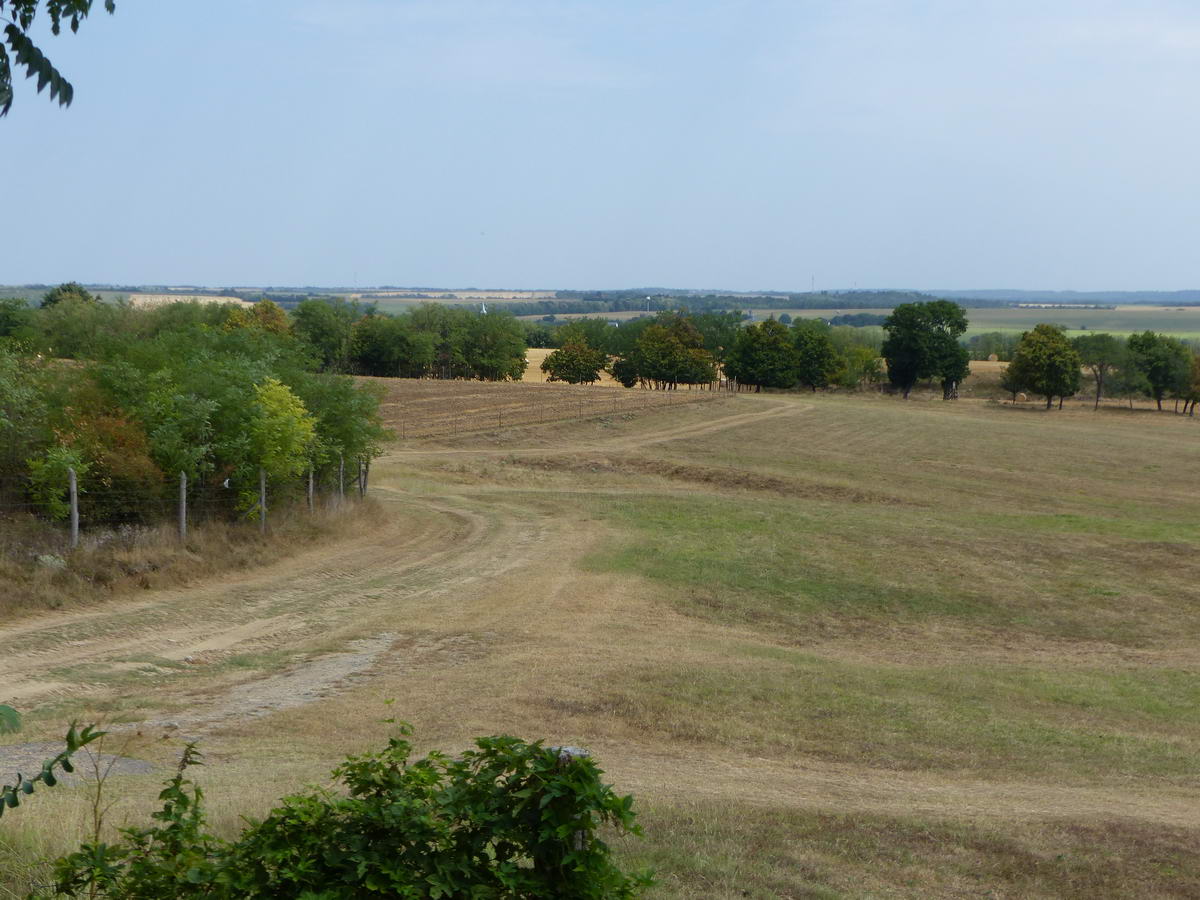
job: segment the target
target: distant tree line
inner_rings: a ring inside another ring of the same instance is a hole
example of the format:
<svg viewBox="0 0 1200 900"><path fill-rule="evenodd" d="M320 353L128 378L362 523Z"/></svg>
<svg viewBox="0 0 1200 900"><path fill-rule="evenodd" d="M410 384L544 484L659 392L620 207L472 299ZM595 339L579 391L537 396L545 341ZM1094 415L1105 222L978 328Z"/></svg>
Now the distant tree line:
<svg viewBox="0 0 1200 900"><path fill-rule="evenodd" d="M796 320L790 327L774 319L747 325L741 311L701 312L678 310L628 321L616 327L599 318L580 318L556 327L538 323L547 345L560 347L542 363L551 380L591 384L605 370L627 387L673 389L681 385L711 385L723 379L727 386L754 389L804 387L813 390L831 385L854 387L877 382L883 376L878 353L881 340L879 329L833 328L817 319Z"/></svg>

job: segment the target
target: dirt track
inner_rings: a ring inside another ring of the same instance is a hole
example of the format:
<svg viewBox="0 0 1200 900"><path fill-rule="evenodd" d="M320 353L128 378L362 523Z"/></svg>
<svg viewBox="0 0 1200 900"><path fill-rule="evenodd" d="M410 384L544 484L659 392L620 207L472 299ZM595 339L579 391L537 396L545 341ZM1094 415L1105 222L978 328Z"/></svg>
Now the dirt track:
<svg viewBox="0 0 1200 900"><path fill-rule="evenodd" d="M487 498L454 496L412 474L408 466L444 457L619 453L782 417L806 417L812 409L797 399L761 396L679 411L632 433L614 431L611 438L549 447L536 433L520 436L516 446L453 448L430 446L396 451L381 459L373 472L375 495L388 511L388 524L368 539L316 549L259 572L76 612L48 614L0 629L0 679L5 695L26 709L67 701L81 714L120 698L120 715L148 730L173 730L227 745L265 716L283 714L298 734L336 716L339 703L362 703L372 682L394 697L431 742L445 745L485 731L569 728L569 716L552 713L560 698L586 691L608 674L666 651L682 632L708 642L737 637L736 629L687 620L660 604L632 578L584 573L575 564L597 540L587 521L567 522L523 485L489 486ZM624 734L594 740L591 746L619 787L649 796L721 797L815 808L927 813L932 816L1050 818L1070 815L1200 826L1200 789L1072 786L866 769L805 759L789 763L692 748L671 749Z"/></svg>

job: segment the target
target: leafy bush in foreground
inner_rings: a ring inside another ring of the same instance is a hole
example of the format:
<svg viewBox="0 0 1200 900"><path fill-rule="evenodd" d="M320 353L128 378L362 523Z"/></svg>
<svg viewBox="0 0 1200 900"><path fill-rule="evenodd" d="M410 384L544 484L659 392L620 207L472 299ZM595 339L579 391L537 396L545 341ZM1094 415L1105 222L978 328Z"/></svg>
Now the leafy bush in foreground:
<svg viewBox="0 0 1200 900"><path fill-rule="evenodd" d="M185 769L199 758L189 745L177 773L159 796L164 803L151 827L123 829L119 844L87 844L55 865L58 895L124 898L242 898L297 897L328 900L376 895L409 898L628 898L652 882L649 874L623 874L611 861L609 848L595 833L603 823L615 826L619 833L640 834L629 797L619 797L598 779L602 771L589 759L559 755L555 750L507 736L477 739L477 748L454 760L438 752L409 765L410 743L398 736L381 752L349 758L333 773L347 788L345 795L322 789L288 797L262 821L251 823L236 841L226 842L206 831L201 790L185 778Z"/></svg>

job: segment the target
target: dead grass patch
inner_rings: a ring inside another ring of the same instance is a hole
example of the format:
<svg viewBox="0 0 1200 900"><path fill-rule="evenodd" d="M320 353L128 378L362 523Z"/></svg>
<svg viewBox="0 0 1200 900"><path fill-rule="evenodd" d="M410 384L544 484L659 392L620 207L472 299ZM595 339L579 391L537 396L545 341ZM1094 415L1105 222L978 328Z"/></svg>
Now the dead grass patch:
<svg viewBox="0 0 1200 900"><path fill-rule="evenodd" d="M279 560L323 540L371 531L379 526L385 516L376 503L371 501L347 504L339 509L324 508L311 515L302 506L273 511L269 534L261 535L257 524L213 521L191 525L185 542L171 525L111 530L87 535L76 550L65 549L60 530L32 520L19 527L17 538L11 525L2 526L7 552L0 556L0 582L6 587L0 598L0 622L41 610L81 606L137 592L181 585L225 573L244 570ZM46 555L56 557L51 565L45 564Z"/></svg>

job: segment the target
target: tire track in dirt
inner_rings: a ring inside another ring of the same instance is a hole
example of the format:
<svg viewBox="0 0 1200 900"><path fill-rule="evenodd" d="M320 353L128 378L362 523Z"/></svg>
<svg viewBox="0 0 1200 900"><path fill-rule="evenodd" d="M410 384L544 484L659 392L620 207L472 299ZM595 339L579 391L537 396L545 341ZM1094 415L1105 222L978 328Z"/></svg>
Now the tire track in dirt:
<svg viewBox="0 0 1200 900"><path fill-rule="evenodd" d="M186 589L172 589L129 603L111 603L84 611L40 616L0 630L0 642L11 649L0 658L0 679L5 697L28 708L48 699L107 693L102 676L155 665L155 661L179 662L235 649L270 649L311 643L348 622L359 608L421 593L418 586L453 577L453 568L482 566L477 554L493 530L485 516L431 501L418 501L389 490L386 502L398 508L392 519L394 525L364 544L347 540L322 547L263 570ZM405 507L424 510L421 530L402 527L412 522L400 511ZM330 554L336 554L338 565L330 566ZM401 579L413 584L395 589Z"/></svg>
<svg viewBox="0 0 1200 900"><path fill-rule="evenodd" d="M428 593L432 584L445 591L456 581L466 584L519 567L523 559L512 552L524 542L538 539L537 529L515 532L510 520L501 528L474 511L412 496L384 485L374 492L396 506L389 528L364 543L345 541L323 545L279 564L250 573L238 573L196 586L164 590L142 599L109 603L85 610L49 613L0 628L0 643L11 649L0 658L0 680L6 700L30 708L47 701L112 694L108 681L123 672L151 671L158 680L170 680L172 664L185 664L238 650L300 649L345 624L358 609L412 601ZM621 450L708 434L806 410L811 407L773 398L767 407L591 444L552 449L560 454L598 449ZM398 459L406 455L547 452L545 448L493 450L423 450L394 453L384 459ZM488 536L503 532L503 547L486 552ZM416 530L399 510L424 511Z"/></svg>

